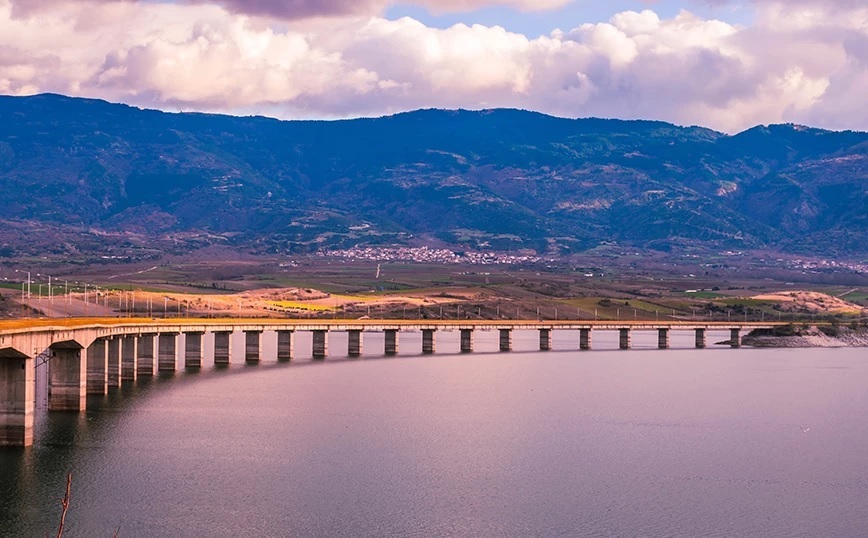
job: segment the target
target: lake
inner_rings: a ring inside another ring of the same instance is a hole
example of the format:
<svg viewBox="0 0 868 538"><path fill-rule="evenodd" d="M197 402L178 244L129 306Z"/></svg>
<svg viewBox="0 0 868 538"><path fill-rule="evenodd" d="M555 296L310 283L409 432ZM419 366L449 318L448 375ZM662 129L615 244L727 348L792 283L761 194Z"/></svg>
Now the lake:
<svg viewBox="0 0 868 538"><path fill-rule="evenodd" d="M145 379L103 397L89 397L85 414L46 413L44 381L39 383L35 446L28 449L0 449L0 536L45 536L56 531L67 472L73 473L72 503L67 518L66 536L151 536L782 536L868 536L868 349L691 349L693 332L673 333L673 350L656 351L656 333L634 333L634 350L618 351L615 333L594 332L594 352L577 352L577 332L554 332L554 352L537 352L538 333L515 331L515 353L496 353L497 332L477 332L474 355L458 355L458 333L438 332L437 355L421 356L421 335L402 332L399 357L383 358L383 335L366 333L364 358L345 360L346 335L332 334L329 361L310 362L310 336L300 335L296 343L297 360L287 365L272 362L214 370ZM708 343L728 339L727 333L714 333ZM239 357L241 341L236 337L233 357ZM265 356L275 343L266 337Z"/></svg>

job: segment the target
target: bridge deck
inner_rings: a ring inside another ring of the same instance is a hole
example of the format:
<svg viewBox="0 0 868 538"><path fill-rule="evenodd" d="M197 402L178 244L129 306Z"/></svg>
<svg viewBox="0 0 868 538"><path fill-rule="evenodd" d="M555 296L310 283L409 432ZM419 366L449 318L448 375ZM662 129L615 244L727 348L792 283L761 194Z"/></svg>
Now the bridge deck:
<svg viewBox="0 0 868 538"><path fill-rule="evenodd" d="M785 322L702 321L570 320L345 320L265 319L221 318L217 319L91 318L65 319L47 318L0 321L0 335L12 335L25 333L86 330L106 330L162 332L215 332L240 330L261 331L275 330L306 331L320 330L341 331L351 330L378 331L393 329L408 331L433 330L481 330L520 329L526 330L555 329L569 330L590 329L615 330L625 328L639 330L676 329L684 330L707 329L741 329L770 328L789 325Z"/></svg>

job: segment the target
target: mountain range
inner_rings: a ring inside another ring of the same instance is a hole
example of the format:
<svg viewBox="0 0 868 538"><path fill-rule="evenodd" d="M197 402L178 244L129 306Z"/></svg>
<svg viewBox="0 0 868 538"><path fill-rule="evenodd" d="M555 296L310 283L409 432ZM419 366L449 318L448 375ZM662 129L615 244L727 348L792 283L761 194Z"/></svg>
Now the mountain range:
<svg viewBox="0 0 868 538"><path fill-rule="evenodd" d="M520 110L453 111L423 110L381 118L332 121L280 121L268 118L161 112L99 101L44 94L31 97L0 97L0 256L11 257L47 252L62 256L185 252L217 243L255 253L298 253L360 245L441 245L455 248L571 254L614 243L664 251L699 246L714 249L764 249L787 253L852 257L868 255L868 133L828 131L793 125L759 126L735 135L653 121L558 118Z"/></svg>

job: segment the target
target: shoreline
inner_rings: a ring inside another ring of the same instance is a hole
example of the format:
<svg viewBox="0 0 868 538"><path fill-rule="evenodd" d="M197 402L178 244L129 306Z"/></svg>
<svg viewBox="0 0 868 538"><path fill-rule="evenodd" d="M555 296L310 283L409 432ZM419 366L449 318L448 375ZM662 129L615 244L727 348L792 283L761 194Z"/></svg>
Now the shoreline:
<svg viewBox="0 0 868 538"><path fill-rule="evenodd" d="M808 327L792 327L791 334L765 334L755 331L742 338L742 345L746 347L763 348L829 348L852 347L868 347L868 328L864 327L853 328L849 327L824 327L810 326Z"/></svg>

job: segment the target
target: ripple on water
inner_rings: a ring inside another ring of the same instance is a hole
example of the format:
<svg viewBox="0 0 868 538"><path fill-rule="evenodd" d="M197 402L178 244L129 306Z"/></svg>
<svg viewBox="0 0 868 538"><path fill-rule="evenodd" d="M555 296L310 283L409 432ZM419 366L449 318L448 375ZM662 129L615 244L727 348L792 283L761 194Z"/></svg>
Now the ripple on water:
<svg viewBox="0 0 868 538"><path fill-rule="evenodd" d="M120 526L122 536L264 535L385 536L586 536L609 535L736 536L856 536L868 533L864 504L868 496L868 421L863 420L866 404L864 350L750 350L575 352L415 356L373 360L375 346L366 344L369 355L362 360L233 367L143 381L118 393L89 399L89 411L81 414L40 414L34 448L0 451L0 529L9 536L46 535L55 525L66 472L74 472L73 505L68 518L70 536L110 535ZM533 334L516 338L517 344L531 346Z"/></svg>

